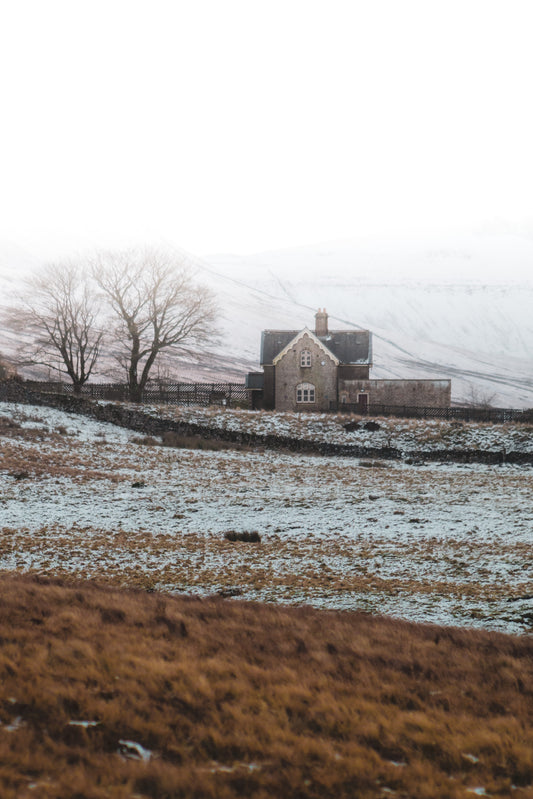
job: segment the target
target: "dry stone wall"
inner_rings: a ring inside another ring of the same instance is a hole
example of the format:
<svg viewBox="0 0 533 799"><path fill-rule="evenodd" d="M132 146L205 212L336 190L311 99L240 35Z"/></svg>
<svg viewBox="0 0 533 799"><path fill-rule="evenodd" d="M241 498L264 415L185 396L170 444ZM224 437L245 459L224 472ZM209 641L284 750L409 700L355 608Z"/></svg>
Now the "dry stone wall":
<svg viewBox="0 0 533 799"><path fill-rule="evenodd" d="M405 456L400 450L392 447L365 447L299 439L271 434L258 434L212 428L192 423L162 419L138 408L116 403L103 403L72 396L48 394L25 388L23 383L15 381L0 382L0 401L47 406L71 413L81 414L103 422L107 422L130 429L148 436L160 436L169 430L181 436L199 436L203 438L225 441L255 448L269 448L294 452L341 456L400 460ZM500 452L477 450L444 450L408 452L409 462L441 461L496 464L505 462L512 463L533 464L533 454L520 452Z"/></svg>

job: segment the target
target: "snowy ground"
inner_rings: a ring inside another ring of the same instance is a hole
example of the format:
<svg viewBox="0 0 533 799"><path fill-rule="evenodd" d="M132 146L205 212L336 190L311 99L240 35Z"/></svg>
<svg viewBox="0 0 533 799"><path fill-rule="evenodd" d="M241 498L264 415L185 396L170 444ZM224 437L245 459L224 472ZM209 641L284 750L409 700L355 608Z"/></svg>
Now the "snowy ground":
<svg viewBox="0 0 533 799"><path fill-rule="evenodd" d="M315 606L362 609L422 621L476 626L513 632L527 632L533 626L533 471L531 467L433 464L417 466L403 463L257 452L185 450L135 444L136 433L45 408L0 404L0 570L34 571L100 579L117 584L201 594L222 591L260 600L309 603ZM231 543L223 537L229 531L261 533L261 543ZM228 425L236 414L220 412ZM190 410L196 421L204 411Z"/></svg>
<svg viewBox="0 0 533 799"><path fill-rule="evenodd" d="M367 419L362 420L361 427L351 432L345 430L343 425L360 417L350 417L345 414L285 413L234 410L214 407L150 406L133 406L156 416L191 422L209 427L253 433L272 434L316 441L376 448L393 447L404 453L447 449L470 450L485 450L495 452L533 452L533 424L479 424L437 420L415 420L391 418ZM365 430L365 421L377 421L381 428L376 431Z"/></svg>

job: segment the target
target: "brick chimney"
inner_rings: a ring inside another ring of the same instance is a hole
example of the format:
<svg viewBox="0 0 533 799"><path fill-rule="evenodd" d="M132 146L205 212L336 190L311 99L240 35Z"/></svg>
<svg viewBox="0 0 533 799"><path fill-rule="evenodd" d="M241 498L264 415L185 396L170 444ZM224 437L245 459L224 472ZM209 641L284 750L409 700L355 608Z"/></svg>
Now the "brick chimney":
<svg viewBox="0 0 533 799"><path fill-rule="evenodd" d="M318 337L324 336L328 336L328 316L325 309L319 309L315 316L315 332Z"/></svg>

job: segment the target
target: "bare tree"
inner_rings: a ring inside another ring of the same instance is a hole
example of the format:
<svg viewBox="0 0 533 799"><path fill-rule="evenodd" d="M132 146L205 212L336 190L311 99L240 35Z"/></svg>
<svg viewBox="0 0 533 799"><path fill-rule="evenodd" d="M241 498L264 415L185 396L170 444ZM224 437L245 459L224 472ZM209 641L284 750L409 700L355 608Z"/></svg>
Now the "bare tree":
<svg viewBox="0 0 533 799"><path fill-rule="evenodd" d="M497 397L497 393L486 390L475 384L471 383L469 385L469 390L465 398L465 403L470 407L487 410L494 407L494 403Z"/></svg>
<svg viewBox="0 0 533 799"><path fill-rule="evenodd" d="M32 335L32 342L28 346L31 351L27 363L44 365L61 374L68 374L73 384L74 393L79 393L91 374L99 357L103 334L96 326L98 302L81 267L70 262L51 264L30 280L27 285L28 298L23 301L23 307L12 312L12 326Z"/></svg>
<svg viewBox="0 0 533 799"><path fill-rule="evenodd" d="M209 289L194 282L191 269L182 256L150 249L108 253L98 256L93 265L93 276L109 303L116 321L116 340L119 345L118 360L126 372L130 399L139 402L155 361L163 351L192 344L201 344L213 336L216 313L214 297Z"/></svg>

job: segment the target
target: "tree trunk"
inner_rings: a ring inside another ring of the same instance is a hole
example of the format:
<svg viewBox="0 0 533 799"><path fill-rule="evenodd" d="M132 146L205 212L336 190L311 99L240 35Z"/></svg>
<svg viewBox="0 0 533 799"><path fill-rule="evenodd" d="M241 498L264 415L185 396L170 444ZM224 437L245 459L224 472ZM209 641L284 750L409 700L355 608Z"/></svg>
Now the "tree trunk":
<svg viewBox="0 0 533 799"><path fill-rule="evenodd" d="M142 394L143 392L141 386L136 383L128 386L129 401L136 403L140 403L142 400Z"/></svg>

